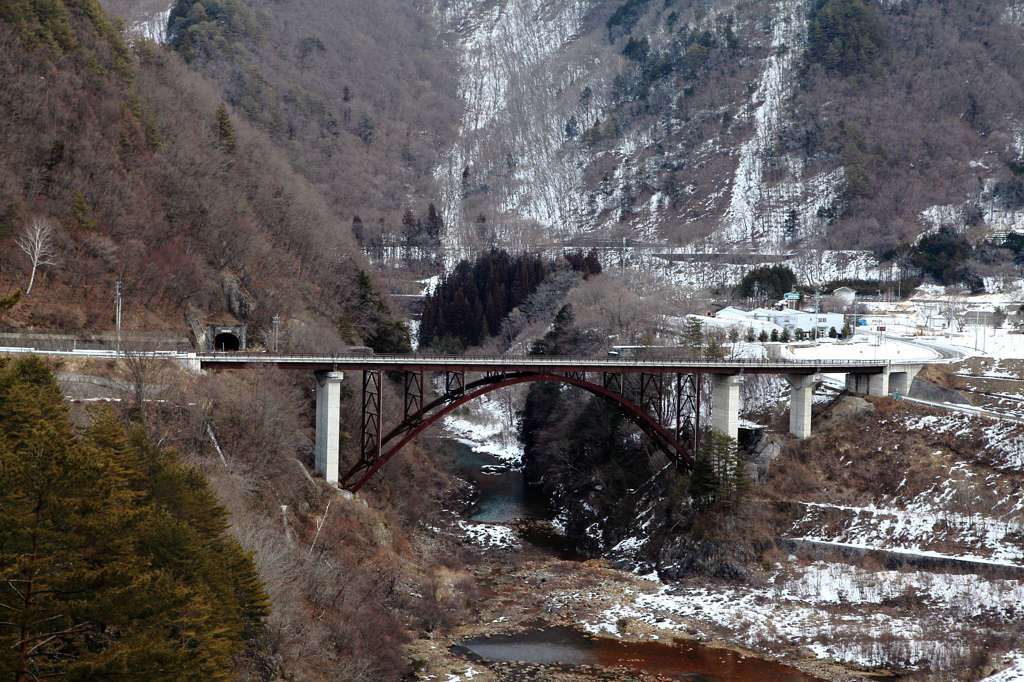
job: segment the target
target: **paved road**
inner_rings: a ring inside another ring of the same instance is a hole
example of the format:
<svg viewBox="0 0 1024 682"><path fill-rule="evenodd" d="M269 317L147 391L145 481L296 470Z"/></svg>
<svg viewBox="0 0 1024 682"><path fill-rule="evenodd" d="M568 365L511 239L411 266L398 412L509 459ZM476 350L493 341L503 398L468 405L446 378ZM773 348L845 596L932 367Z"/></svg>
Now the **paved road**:
<svg viewBox="0 0 1024 682"><path fill-rule="evenodd" d="M725 374L746 373L814 373L821 372L844 373L875 373L883 371L884 367L904 364L919 365L933 360L907 359L798 358L778 360L731 359L682 359L551 356L446 356L411 354L391 355L349 355L345 354L293 355L256 352L220 352L180 353L165 351L145 352L146 357L174 360L186 365L198 364L204 368L229 368L255 364L271 364L290 369L391 369L426 370L460 369L468 371L525 371L541 369L554 372L581 371L595 372L694 371ZM34 353L45 355L108 358L120 358L116 351L44 351L31 348L1 347L0 353ZM937 353L941 350L923 346Z"/></svg>
<svg viewBox="0 0 1024 682"><path fill-rule="evenodd" d="M947 363L956 362L971 355L963 349L958 347L940 343L937 341L927 341L916 338L900 338L899 342L921 347L938 353L940 357L938 361Z"/></svg>
<svg viewBox="0 0 1024 682"><path fill-rule="evenodd" d="M904 396L902 399L913 402L965 413L981 415L994 419L1024 424L1024 418L1012 415L996 412L978 407L967 405L957 405L945 402L941 403L913 398Z"/></svg>

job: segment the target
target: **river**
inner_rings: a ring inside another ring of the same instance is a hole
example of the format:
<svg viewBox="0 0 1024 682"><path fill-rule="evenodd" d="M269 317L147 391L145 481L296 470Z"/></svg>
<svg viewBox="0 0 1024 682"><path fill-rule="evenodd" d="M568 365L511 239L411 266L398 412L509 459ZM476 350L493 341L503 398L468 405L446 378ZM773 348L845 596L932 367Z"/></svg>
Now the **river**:
<svg viewBox="0 0 1024 682"><path fill-rule="evenodd" d="M625 670L642 671L676 680L716 682L813 682L819 679L778 663L700 644L692 640L682 639L667 643L659 641L625 641L610 637L594 636L574 628L537 621L516 632L492 634L465 639L452 648L452 652L478 662L511 661L520 665L543 664L566 672L590 668L612 672ZM479 523L498 524L515 527L520 540L550 557L570 561L587 559L576 551L575 544L551 526L552 513L540 491L525 483L521 472L492 456L472 451L470 447L454 441L445 441L439 449L442 457L449 458L479 490L479 497L470 520Z"/></svg>

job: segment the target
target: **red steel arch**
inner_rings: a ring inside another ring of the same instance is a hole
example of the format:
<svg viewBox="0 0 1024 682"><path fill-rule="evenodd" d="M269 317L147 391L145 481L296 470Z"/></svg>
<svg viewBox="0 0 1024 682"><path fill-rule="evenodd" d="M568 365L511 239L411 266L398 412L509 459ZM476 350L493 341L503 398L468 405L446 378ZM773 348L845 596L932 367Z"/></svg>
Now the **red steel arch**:
<svg viewBox="0 0 1024 682"><path fill-rule="evenodd" d="M694 458L672 433L642 409L624 396L605 387L576 377L549 373L526 372L511 374L496 374L468 384L462 392L456 395L445 395L426 405L410 419L404 421L380 440L380 450L374 459L361 458L339 481L339 486L352 492L357 492L389 459L414 438L443 417L467 402L502 387L523 383L538 382L555 382L575 385L593 394L610 400L643 431L671 458L679 465L692 470L695 463ZM400 440L385 450L383 446L396 438ZM436 409L432 414L426 414Z"/></svg>

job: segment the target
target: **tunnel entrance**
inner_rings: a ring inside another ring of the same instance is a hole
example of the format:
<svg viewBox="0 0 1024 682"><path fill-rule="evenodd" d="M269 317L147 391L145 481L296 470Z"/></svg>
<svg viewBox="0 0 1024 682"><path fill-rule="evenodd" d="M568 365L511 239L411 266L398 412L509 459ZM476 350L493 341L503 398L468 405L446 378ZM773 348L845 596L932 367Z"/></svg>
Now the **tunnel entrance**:
<svg viewBox="0 0 1024 682"><path fill-rule="evenodd" d="M239 351L241 348L241 343L239 338L233 333L224 332L216 335L214 339L214 351Z"/></svg>
<svg viewBox="0 0 1024 682"><path fill-rule="evenodd" d="M208 324L196 330L196 340L195 344L197 349L221 352L227 352L246 351L247 347L246 337L247 329L246 324L221 324Z"/></svg>

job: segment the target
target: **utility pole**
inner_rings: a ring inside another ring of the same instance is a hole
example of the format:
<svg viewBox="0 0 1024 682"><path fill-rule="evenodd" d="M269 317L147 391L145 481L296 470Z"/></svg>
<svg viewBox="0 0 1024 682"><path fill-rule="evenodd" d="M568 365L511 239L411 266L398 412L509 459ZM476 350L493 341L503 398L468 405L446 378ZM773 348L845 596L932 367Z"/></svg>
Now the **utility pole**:
<svg viewBox="0 0 1024 682"><path fill-rule="evenodd" d="M116 351L117 357L120 357L121 351L121 331L122 309L122 297L121 292L122 282L119 280L115 282L115 311L116 333Z"/></svg>
<svg viewBox="0 0 1024 682"><path fill-rule="evenodd" d="M279 315L275 315L272 319L273 329L273 352L277 353L279 349L279 329L280 319Z"/></svg>

